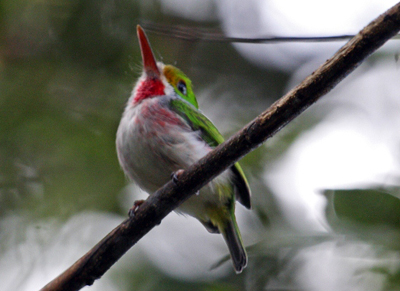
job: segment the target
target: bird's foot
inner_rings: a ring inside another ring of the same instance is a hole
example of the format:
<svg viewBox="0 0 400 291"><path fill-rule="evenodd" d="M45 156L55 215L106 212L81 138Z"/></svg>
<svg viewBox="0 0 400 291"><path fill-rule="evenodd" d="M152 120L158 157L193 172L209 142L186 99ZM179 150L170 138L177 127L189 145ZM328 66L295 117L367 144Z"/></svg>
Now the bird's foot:
<svg viewBox="0 0 400 291"><path fill-rule="evenodd" d="M146 201L144 200L136 200L133 205L131 209L130 209L128 213L129 217L134 217L136 213L140 206L141 205Z"/></svg>
<svg viewBox="0 0 400 291"><path fill-rule="evenodd" d="M185 171L182 169L181 169L177 170L178 171L172 173L171 176L172 180L176 185L183 172Z"/></svg>

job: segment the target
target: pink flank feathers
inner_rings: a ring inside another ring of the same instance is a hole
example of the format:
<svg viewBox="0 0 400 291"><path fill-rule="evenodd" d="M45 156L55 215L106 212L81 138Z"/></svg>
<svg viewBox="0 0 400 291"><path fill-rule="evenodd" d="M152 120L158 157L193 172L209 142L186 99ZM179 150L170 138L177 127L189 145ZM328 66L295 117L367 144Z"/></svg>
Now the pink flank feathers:
<svg viewBox="0 0 400 291"><path fill-rule="evenodd" d="M160 106L158 98L156 99L146 100L141 103L140 108L137 112L138 113L134 119L136 125L140 134L146 138L150 138L158 136L167 133L171 130L177 126L184 128L188 126L173 112L167 109Z"/></svg>

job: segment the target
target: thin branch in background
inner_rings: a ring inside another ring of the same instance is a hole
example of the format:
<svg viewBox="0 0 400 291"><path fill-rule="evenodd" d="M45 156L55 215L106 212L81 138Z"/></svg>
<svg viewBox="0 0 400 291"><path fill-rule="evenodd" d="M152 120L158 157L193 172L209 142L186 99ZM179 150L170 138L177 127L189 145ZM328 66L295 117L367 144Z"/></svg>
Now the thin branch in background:
<svg viewBox="0 0 400 291"><path fill-rule="evenodd" d="M140 207L133 217L128 218L118 226L93 248L63 273L40 290L44 291L69 291L78 290L100 278L128 250L154 227L160 223L164 217L186 200L207 183L245 155L259 146L268 138L272 136L331 89L357 67L371 54L397 33L400 29L400 2L371 23L339 50L336 54L302 82L247 125L240 131L183 172L176 184L171 181L150 196Z"/></svg>
<svg viewBox="0 0 400 291"><path fill-rule="evenodd" d="M301 37L291 36L271 36L248 38L226 36L220 32L215 32L215 30L173 25L160 24L147 21L143 21L142 26L147 32L172 38L193 42L208 42L231 43L242 43L267 44L301 42L331 42L348 40L354 37L355 35L346 34L342 35L324 36L305 36ZM391 39L400 39L400 35L396 35Z"/></svg>

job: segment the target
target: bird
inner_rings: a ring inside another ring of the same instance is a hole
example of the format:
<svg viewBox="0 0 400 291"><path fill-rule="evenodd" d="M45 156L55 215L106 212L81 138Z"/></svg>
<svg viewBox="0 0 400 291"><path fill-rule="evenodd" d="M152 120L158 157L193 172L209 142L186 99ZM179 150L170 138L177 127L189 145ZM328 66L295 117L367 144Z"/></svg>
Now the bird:
<svg viewBox="0 0 400 291"><path fill-rule="evenodd" d="M119 162L127 177L135 182L139 187L150 195L171 180L171 174L184 170L204 156L225 140L213 123L200 111L193 89L191 80L177 67L156 61L147 37L143 29L138 24L137 32L143 64L143 70L135 85L124 110L116 135L116 147ZM234 268L237 273L241 273L247 265L248 258L235 217L235 204L236 200L249 209L251 208L251 192L249 184L239 163L235 163L183 203L175 211L192 216L201 222L210 233L221 233L228 247ZM134 205L140 206L140 202Z"/></svg>

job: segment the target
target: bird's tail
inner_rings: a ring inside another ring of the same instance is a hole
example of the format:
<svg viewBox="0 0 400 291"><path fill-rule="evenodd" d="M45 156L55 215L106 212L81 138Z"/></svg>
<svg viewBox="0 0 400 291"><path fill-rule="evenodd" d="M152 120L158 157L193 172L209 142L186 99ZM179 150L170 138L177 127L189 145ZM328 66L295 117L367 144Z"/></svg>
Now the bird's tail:
<svg viewBox="0 0 400 291"><path fill-rule="evenodd" d="M233 214L230 219L226 221L223 226L220 230L226 242L229 249L232 260L236 273L241 273L243 269L247 266L247 255L244 247L242 241L240 232L236 222L235 216Z"/></svg>

